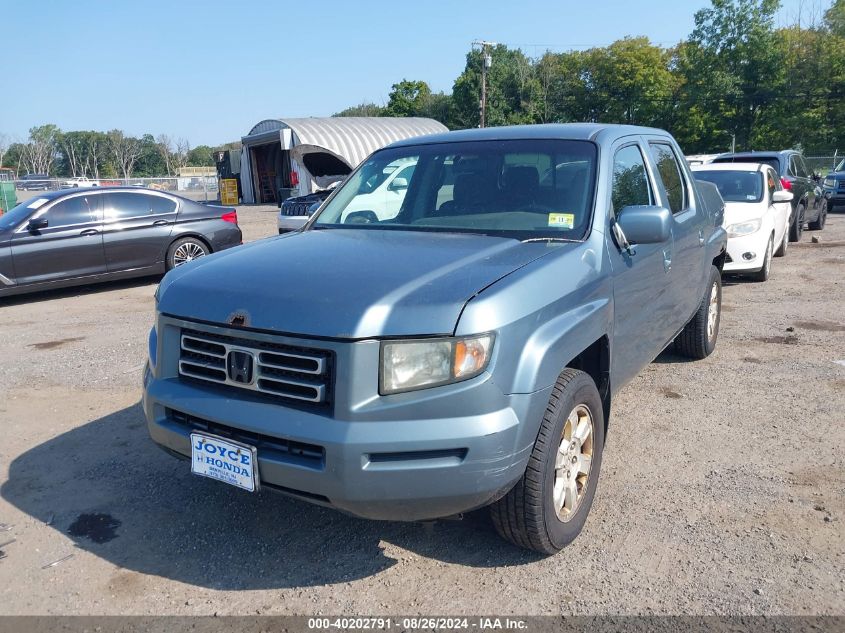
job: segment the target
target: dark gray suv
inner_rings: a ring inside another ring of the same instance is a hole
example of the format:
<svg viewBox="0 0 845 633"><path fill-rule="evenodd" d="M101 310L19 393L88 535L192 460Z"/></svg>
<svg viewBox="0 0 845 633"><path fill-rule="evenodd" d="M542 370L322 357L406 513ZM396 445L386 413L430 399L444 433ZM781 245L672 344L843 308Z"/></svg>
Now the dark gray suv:
<svg viewBox="0 0 845 633"><path fill-rule="evenodd" d="M793 242L800 241L805 222L810 230L822 230L826 221L827 208L821 195L817 195L819 176L809 170L801 153L794 150L782 151L758 151L722 154L710 162L714 163L748 162L768 164L773 167L781 178L782 186L793 193L792 212L790 217L789 240Z"/></svg>

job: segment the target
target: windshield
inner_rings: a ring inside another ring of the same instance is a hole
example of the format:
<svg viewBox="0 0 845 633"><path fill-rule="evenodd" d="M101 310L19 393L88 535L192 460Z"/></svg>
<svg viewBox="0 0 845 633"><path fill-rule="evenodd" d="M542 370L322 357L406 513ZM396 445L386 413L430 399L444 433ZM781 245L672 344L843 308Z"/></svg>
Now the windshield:
<svg viewBox="0 0 845 633"><path fill-rule="evenodd" d="M311 227L316 228L396 229L404 230L481 233L522 239L545 238L583 239L590 225L596 169L596 149L594 144L584 141L542 140L516 140L449 143L402 147L377 152L358 168L322 210Z"/></svg>
<svg viewBox="0 0 845 633"><path fill-rule="evenodd" d="M763 193L763 174L758 171L730 171L715 170L711 171L694 171L695 179L708 181L716 185L724 201L729 202L761 202Z"/></svg>
<svg viewBox="0 0 845 633"><path fill-rule="evenodd" d="M8 212L4 214L0 215L0 231L17 226L21 223L32 213L47 201L45 198L37 198L28 200L17 205Z"/></svg>
<svg viewBox="0 0 845 633"><path fill-rule="evenodd" d="M839 172L845 170L845 159L843 159L843 160L839 162L837 166L834 169L834 171Z"/></svg>

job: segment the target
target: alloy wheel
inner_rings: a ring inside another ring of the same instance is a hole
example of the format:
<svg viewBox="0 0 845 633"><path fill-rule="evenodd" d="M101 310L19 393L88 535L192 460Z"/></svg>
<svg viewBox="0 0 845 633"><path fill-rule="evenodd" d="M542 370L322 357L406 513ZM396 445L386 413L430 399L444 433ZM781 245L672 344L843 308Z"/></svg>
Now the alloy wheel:
<svg viewBox="0 0 845 633"><path fill-rule="evenodd" d="M594 418L589 407L584 404L579 404L570 413L564 423L562 435L555 459L553 498L554 509L560 521L567 522L575 515L587 491L593 456Z"/></svg>
<svg viewBox="0 0 845 633"><path fill-rule="evenodd" d="M173 257L174 266L177 267L207 254L200 245L191 242L182 243L174 252Z"/></svg>

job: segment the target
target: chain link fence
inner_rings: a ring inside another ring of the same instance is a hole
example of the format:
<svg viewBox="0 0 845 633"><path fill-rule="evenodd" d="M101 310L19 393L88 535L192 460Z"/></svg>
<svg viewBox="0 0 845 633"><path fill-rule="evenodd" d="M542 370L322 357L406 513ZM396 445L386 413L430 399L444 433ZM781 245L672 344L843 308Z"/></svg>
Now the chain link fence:
<svg viewBox="0 0 845 633"><path fill-rule="evenodd" d="M46 178L35 176L28 176L14 181L19 203L35 196L40 192L72 189L82 187L97 186L101 187L116 186L129 186L173 193L197 201L213 201L219 199L218 182L215 176L174 177L158 178L131 178L127 179L105 178L95 179L53 178Z"/></svg>
<svg viewBox="0 0 845 633"><path fill-rule="evenodd" d="M807 153L804 157L808 167L810 170L823 176L834 170L836 166L845 157L837 150L823 153L819 152Z"/></svg>

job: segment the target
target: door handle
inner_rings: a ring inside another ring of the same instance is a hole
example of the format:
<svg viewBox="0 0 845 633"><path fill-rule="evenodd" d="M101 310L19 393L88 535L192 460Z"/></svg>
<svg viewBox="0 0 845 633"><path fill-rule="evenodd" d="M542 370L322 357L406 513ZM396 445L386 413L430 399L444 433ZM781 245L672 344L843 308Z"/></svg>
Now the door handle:
<svg viewBox="0 0 845 633"><path fill-rule="evenodd" d="M664 250L663 253L663 258L664 270L668 273L671 269L671 255L668 251Z"/></svg>
<svg viewBox="0 0 845 633"><path fill-rule="evenodd" d="M91 236L99 234L99 230L95 229L88 229L83 231L79 234L82 236Z"/></svg>
<svg viewBox="0 0 845 633"><path fill-rule="evenodd" d="M703 234L703 230L699 230L699 244L700 246L704 246L705 243L705 239Z"/></svg>
<svg viewBox="0 0 845 633"><path fill-rule="evenodd" d="M166 220L158 220L153 223L153 226L161 226L170 224L170 221Z"/></svg>

